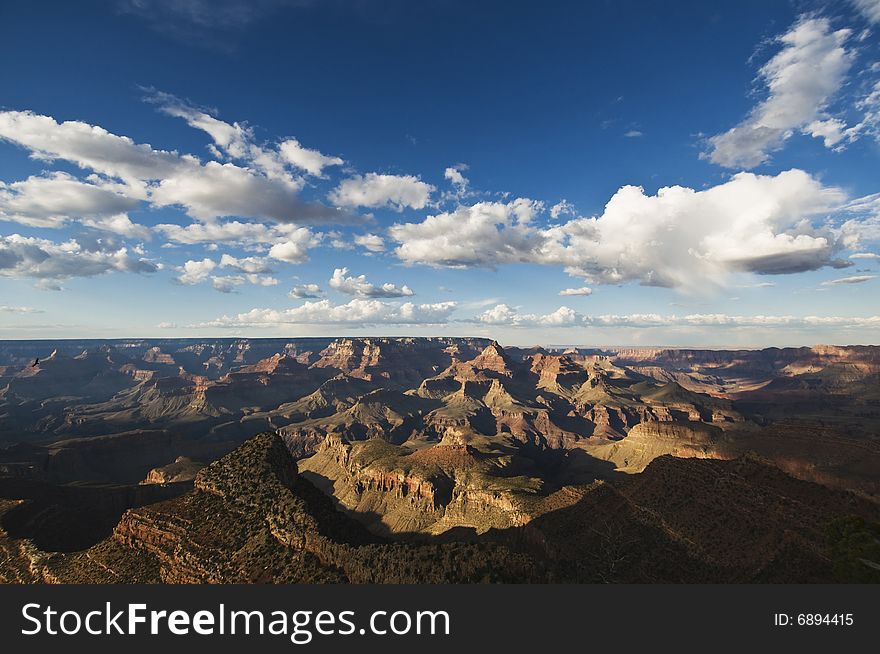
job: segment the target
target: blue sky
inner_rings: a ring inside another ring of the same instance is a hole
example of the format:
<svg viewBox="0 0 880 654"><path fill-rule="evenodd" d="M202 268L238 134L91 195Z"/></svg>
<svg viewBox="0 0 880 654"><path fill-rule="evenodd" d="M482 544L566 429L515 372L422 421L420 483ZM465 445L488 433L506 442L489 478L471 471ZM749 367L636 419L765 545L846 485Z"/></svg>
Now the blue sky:
<svg viewBox="0 0 880 654"><path fill-rule="evenodd" d="M137 336L488 335L508 344L756 346L879 342L878 273L880 262L880 1L804 2L374 2L370 0L289 1L128 0L78 3L3 3L0 7L0 56L6 63L0 95L0 338L119 337Z"/></svg>

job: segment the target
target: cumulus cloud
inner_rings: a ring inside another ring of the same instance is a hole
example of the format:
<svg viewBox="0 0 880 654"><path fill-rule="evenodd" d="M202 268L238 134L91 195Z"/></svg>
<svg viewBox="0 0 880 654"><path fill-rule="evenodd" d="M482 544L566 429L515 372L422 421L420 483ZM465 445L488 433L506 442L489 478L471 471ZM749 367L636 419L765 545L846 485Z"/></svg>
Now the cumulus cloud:
<svg viewBox="0 0 880 654"><path fill-rule="evenodd" d="M593 290L589 287L583 286L585 287L573 288L568 288L561 291L559 293L560 296L588 296L592 294Z"/></svg>
<svg viewBox="0 0 880 654"><path fill-rule="evenodd" d="M537 249L540 245L540 236L530 224L541 206L531 200L520 198L508 203L496 202L482 202L469 206L460 206L452 211L429 216L421 223L406 223L393 225L388 232L399 244L395 253L407 263L420 263L437 266L459 267L531 261L535 259Z"/></svg>
<svg viewBox="0 0 880 654"><path fill-rule="evenodd" d="M880 142L880 82L875 82L854 104L854 111L859 117L858 121L849 127L843 120L836 118L828 118L812 122L805 128L805 132L815 137L822 138L825 146L838 151L844 148L848 144L863 136L871 136Z"/></svg>
<svg viewBox="0 0 880 654"><path fill-rule="evenodd" d="M473 322L496 326L504 326L524 328L571 327L628 327L632 328L711 327L756 328L764 327L795 328L821 327L856 328L880 327L880 316L859 317L833 316L755 315L751 316L720 314L689 314L685 315L639 314L605 314L592 316L579 313L563 305L555 311L545 314L523 313L504 304L500 304L465 322Z"/></svg>
<svg viewBox="0 0 880 654"><path fill-rule="evenodd" d="M356 244L373 253L385 252L385 243L383 237L373 234L367 234L365 235L358 235L354 237L354 241Z"/></svg>
<svg viewBox="0 0 880 654"><path fill-rule="evenodd" d="M314 234L306 228L298 228L286 234L284 240L278 242L271 247L269 251L269 257L282 261L295 264L302 263L308 260L308 252L310 248L317 246L320 242L320 237Z"/></svg>
<svg viewBox="0 0 880 654"><path fill-rule="evenodd" d="M119 214L111 216L102 216L98 217L84 218L80 221L83 226L129 238L145 240L149 240L153 237L150 231L147 227L132 222L126 214Z"/></svg>
<svg viewBox="0 0 880 654"><path fill-rule="evenodd" d="M288 296L294 299L315 299L323 297L324 293L318 284L311 283L305 284L294 286L288 294Z"/></svg>
<svg viewBox="0 0 880 654"><path fill-rule="evenodd" d="M436 190L434 186L421 181L418 177L371 173L364 175L356 175L342 181L329 195L330 201L342 207L367 207L372 208L389 207L402 212L405 208L422 209L427 205L431 194Z"/></svg>
<svg viewBox="0 0 880 654"><path fill-rule="evenodd" d="M209 161L203 165L198 164L183 173L163 178L150 190L150 201L155 207L181 206L191 218L204 221L230 216L265 219L281 222L299 223L352 222L346 214L320 204L304 203L298 197L299 183L284 179L275 179L257 174L231 163Z"/></svg>
<svg viewBox="0 0 880 654"><path fill-rule="evenodd" d="M181 269L181 274L176 278L179 283L186 285L193 285L201 283L207 280L217 264L209 258L205 258L201 261L195 260L189 260L185 262Z"/></svg>
<svg viewBox="0 0 880 654"><path fill-rule="evenodd" d="M58 282L76 277L91 277L115 271L122 272L149 273L157 270L157 266L148 260L131 255L128 248L120 246L111 239L95 239L90 242L83 238L57 242L51 240L13 234L0 237L0 276L15 278L34 278L40 288L57 290L61 287Z"/></svg>
<svg viewBox="0 0 880 654"><path fill-rule="evenodd" d="M503 325L517 327L571 327L584 324L584 316L568 307L562 306L552 313L544 314L522 314L505 304L499 304L477 316L473 321L496 326Z"/></svg>
<svg viewBox="0 0 880 654"><path fill-rule="evenodd" d="M461 165L457 166L447 167L444 172L444 178L450 181L455 186L462 188L467 186L468 182L467 178L463 175Z"/></svg>
<svg viewBox="0 0 880 654"><path fill-rule="evenodd" d="M0 115L0 138L30 150L32 157L46 161L60 159L72 162L80 167L111 177L134 181L159 179L171 176L198 163L193 159L186 159L174 152L153 149L149 144L137 144L130 138L113 134L102 128L78 121L56 122L53 118L26 111L2 111Z"/></svg>
<svg viewBox="0 0 880 654"><path fill-rule="evenodd" d="M190 245L195 244L201 244L230 243L248 245L273 243L282 239L287 232L294 228L287 229L287 226L276 226L257 223L234 221L226 222L196 223L184 227L177 224L157 224L154 229L163 234L170 242Z"/></svg>
<svg viewBox="0 0 880 654"><path fill-rule="evenodd" d="M849 256L850 259L869 260L880 260L880 255L873 253L864 252L860 253L854 253Z"/></svg>
<svg viewBox="0 0 880 654"><path fill-rule="evenodd" d="M262 272L269 269L264 266L265 260L255 258L236 259L228 255L223 255L220 264L209 258L205 258L201 260L187 260L179 270L180 274L176 278L177 282L184 285L196 285L210 280L214 289L224 293L229 293L234 291L236 287L246 284L265 286L274 286L278 284L278 280L270 276L259 275L254 272L247 272L248 269ZM232 275L216 275L212 274L219 267L231 267L244 273Z"/></svg>
<svg viewBox="0 0 880 654"><path fill-rule="evenodd" d="M115 135L100 127L77 121L58 122L53 118L24 111L2 111L0 115L0 138L28 149L32 157L47 161L64 160L103 176L123 181L117 188L125 191L129 198L149 201L155 207L180 206L193 218L203 221L232 216L296 223L354 222L354 218L347 213L316 203L303 202L297 195L302 182L282 172L274 173L270 162L261 161L255 164L256 170L216 161L201 162L195 156L155 149L148 144L138 144L128 137ZM205 125L233 148L236 141L234 135L221 136L218 124Z"/></svg>
<svg viewBox="0 0 880 654"><path fill-rule="evenodd" d="M271 268L271 264L267 258L263 257L249 257L237 258L228 254L223 254L219 263L220 267L227 267L245 273L261 273L272 272Z"/></svg>
<svg viewBox="0 0 880 654"><path fill-rule="evenodd" d="M469 189L469 180L463 173L468 170L467 164L459 163L445 169L443 177L451 183L453 190L448 192L444 192L443 199L448 200L460 200L473 194Z"/></svg>
<svg viewBox="0 0 880 654"><path fill-rule="evenodd" d="M275 286L279 284L278 280L270 276L265 276L254 274L245 274L241 275L213 276L211 280L213 288L218 291L224 293L233 293L237 287L246 284L251 284L261 286Z"/></svg>
<svg viewBox="0 0 880 654"><path fill-rule="evenodd" d="M237 221L227 222L195 223L185 227L175 224L164 224L156 225L155 229L164 235L170 242L190 245L195 244L212 244L222 243L246 246L259 246L270 245L268 256L274 259L296 264L308 261L308 250L320 244L323 235L314 233L306 227L299 227L292 225L268 225L261 223L245 223ZM256 264L250 263L251 268Z"/></svg>
<svg viewBox="0 0 880 654"><path fill-rule="evenodd" d="M0 220L16 222L30 227L55 228L63 227L71 218L79 218L94 222L105 220L133 209L139 204L139 200L118 193L95 184L82 182L67 173L56 172L41 176L32 176L24 180L6 184L0 180Z"/></svg>
<svg viewBox="0 0 880 654"><path fill-rule="evenodd" d="M838 124L825 120L823 113L831 98L838 92L852 64L853 55L844 47L852 32L848 29L833 30L830 21L825 18L802 17L784 34L777 39L783 48L760 69L757 79L769 89L766 99L759 103L740 124L723 133L710 138L708 157L713 163L732 168L740 167L751 168L766 162L772 152L778 150L797 129L822 138L828 146L833 146L840 141Z"/></svg>
<svg viewBox="0 0 880 654"><path fill-rule="evenodd" d="M366 275L352 276L346 276L349 271L345 268L336 268L329 282L329 286L339 292L349 295L368 298L374 298L378 297L385 298L404 297L414 295L413 291L407 286L398 287L391 283L386 283L379 286L375 286L367 280Z"/></svg>
<svg viewBox="0 0 880 654"><path fill-rule="evenodd" d="M393 303L372 299L360 299L356 298L345 304L334 304L328 300L306 302L301 306L284 310L270 309L253 309L248 312L230 316L225 315L204 325L216 327L270 327L293 324L319 324L364 326L382 324L414 325L419 324L442 324L447 322L450 315L456 308L456 302L447 302L431 304Z"/></svg>
<svg viewBox="0 0 880 654"><path fill-rule="evenodd" d="M555 220L565 215L576 216L577 212L576 207L566 199L563 199L550 208L550 217Z"/></svg>
<svg viewBox="0 0 880 654"><path fill-rule="evenodd" d="M824 222L826 215L846 201L842 190L825 186L802 170L790 170L771 177L740 172L727 182L701 191L679 186L662 188L651 197L641 187L625 186L616 192L600 217L574 219L541 229L532 220L541 207L524 198L508 203L479 203L428 217L422 222L393 225L388 232L399 245L394 252L405 262L454 267L494 265L521 262L563 266L569 274L598 283L617 284L636 281L642 284L696 290L724 283L731 272L779 274L848 265L835 257L842 245L839 234ZM811 222L820 218L819 227Z"/></svg>

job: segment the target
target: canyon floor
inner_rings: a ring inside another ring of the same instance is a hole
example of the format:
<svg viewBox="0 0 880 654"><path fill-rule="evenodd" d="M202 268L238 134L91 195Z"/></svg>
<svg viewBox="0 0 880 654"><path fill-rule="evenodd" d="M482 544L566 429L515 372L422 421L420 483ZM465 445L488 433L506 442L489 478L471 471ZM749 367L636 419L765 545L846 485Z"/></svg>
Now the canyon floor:
<svg viewBox="0 0 880 654"><path fill-rule="evenodd" d="M880 581L880 347L866 346L742 350L506 348L491 340L470 338L236 339L0 342L0 580L8 582L353 582L791 582Z"/></svg>

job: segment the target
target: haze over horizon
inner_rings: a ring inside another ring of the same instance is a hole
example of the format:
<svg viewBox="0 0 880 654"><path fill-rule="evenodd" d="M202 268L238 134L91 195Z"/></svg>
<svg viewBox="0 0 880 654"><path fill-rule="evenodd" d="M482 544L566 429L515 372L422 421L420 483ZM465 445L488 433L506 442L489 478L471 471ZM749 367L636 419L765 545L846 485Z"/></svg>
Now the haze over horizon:
<svg viewBox="0 0 880 654"><path fill-rule="evenodd" d="M376 2L109 0L83 5L38 2L0 8L0 54L10 61L0 102L0 339L369 336L469 336L493 338L506 345L759 347L880 343L877 279L880 263L880 2L873 0L644 5L510 7L510 3Z"/></svg>

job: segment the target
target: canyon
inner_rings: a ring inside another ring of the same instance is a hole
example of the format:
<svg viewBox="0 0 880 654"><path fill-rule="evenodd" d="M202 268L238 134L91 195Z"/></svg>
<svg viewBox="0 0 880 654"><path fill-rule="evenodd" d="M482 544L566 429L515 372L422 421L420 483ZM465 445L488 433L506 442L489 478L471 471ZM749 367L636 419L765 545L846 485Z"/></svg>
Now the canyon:
<svg viewBox="0 0 880 654"><path fill-rule="evenodd" d="M112 341L0 341L0 579L12 582L98 580L104 574L119 582L718 581L830 581L839 573L827 535L840 520L862 520L869 530L880 517L880 347L867 346L734 350L683 350L660 348L515 348L483 338L246 339L135 339Z"/></svg>

